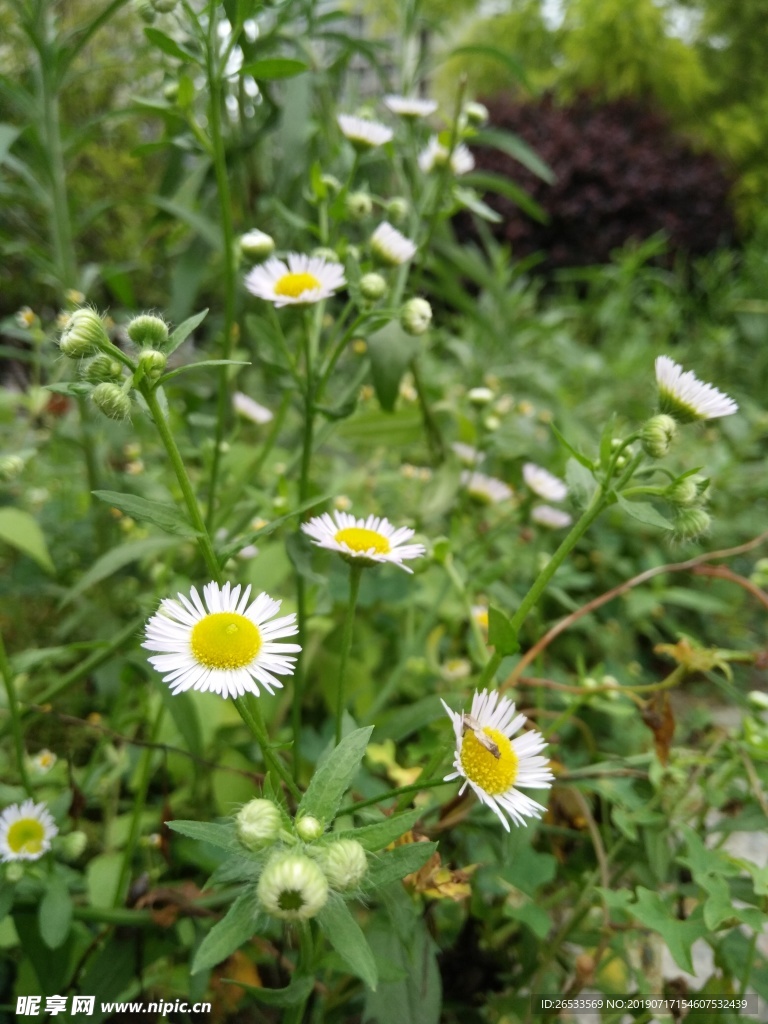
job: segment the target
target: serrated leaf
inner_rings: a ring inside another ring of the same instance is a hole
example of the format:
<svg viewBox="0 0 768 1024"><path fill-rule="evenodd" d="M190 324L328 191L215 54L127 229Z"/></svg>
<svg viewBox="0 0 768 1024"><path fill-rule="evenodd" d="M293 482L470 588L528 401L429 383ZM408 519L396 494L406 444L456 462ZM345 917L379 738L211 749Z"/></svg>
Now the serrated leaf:
<svg viewBox="0 0 768 1024"><path fill-rule="evenodd" d="M307 790L301 800L297 814L310 814L327 824L333 820L343 797L358 770L374 727L370 726L355 730L343 738L341 742L322 757L318 763Z"/></svg>
<svg viewBox="0 0 768 1024"><path fill-rule="evenodd" d="M11 507L0 508L0 540L10 545L30 557L43 569L52 574L56 571L51 559L43 533L35 518L29 513L23 510Z"/></svg>
<svg viewBox="0 0 768 1024"><path fill-rule="evenodd" d="M258 912L253 894L245 893L237 898L228 911L224 918L215 924L200 945L192 963L191 972L193 974L222 962L253 936L262 925L263 919Z"/></svg>
<svg viewBox="0 0 768 1024"><path fill-rule="evenodd" d="M387 851L381 855L380 859L371 861L364 883L366 889L373 890L390 883L399 880L421 868L437 849L438 844L434 842L419 842L395 847L392 851Z"/></svg>
<svg viewBox="0 0 768 1024"><path fill-rule="evenodd" d="M625 498L618 492L616 498L618 505L632 518L646 525L652 526L669 531L674 529L674 525L660 513L650 503L630 501Z"/></svg>
<svg viewBox="0 0 768 1024"><path fill-rule="evenodd" d="M112 575L127 565L148 555L176 546L180 541L167 538L154 537L136 541L131 541L114 548L101 557L88 569L75 586L71 588L62 601L62 606L67 604L91 587Z"/></svg>
<svg viewBox="0 0 768 1024"><path fill-rule="evenodd" d="M48 883L45 893L39 907L39 927L41 936L46 945L52 950L57 949L63 945L70 931L73 913L72 899L65 883L58 875L54 875Z"/></svg>
<svg viewBox="0 0 768 1024"><path fill-rule="evenodd" d="M308 997L314 988L314 978L306 975L293 974L289 986L278 989L273 989L248 985L237 979L220 979L227 984L235 984L251 993L257 1001L269 1006L280 1007L288 1007L302 1004Z"/></svg>
<svg viewBox="0 0 768 1024"><path fill-rule="evenodd" d="M333 894L317 916L318 925L334 949L345 962L352 973L363 980L374 992L378 982L378 973L373 955L364 934L345 903L338 895Z"/></svg>
<svg viewBox="0 0 768 1024"><path fill-rule="evenodd" d="M387 818L379 822L357 828L333 832L331 835L334 842L340 839L353 839L359 842L365 850L375 852L382 849L399 838L417 822L423 813L420 808ZM353 806L350 811L355 811Z"/></svg>
<svg viewBox="0 0 768 1024"><path fill-rule="evenodd" d="M239 75L250 75L257 81L279 79L296 76L308 70L309 66L304 62L296 59L286 58L268 58L248 63L241 67Z"/></svg>
<svg viewBox="0 0 768 1024"><path fill-rule="evenodd" d="M237 838L234 826L230 824L221 824L181 819L166 822L167 826L172 830L188 837L209 843L214 846L234 852L243 853L243 848Z"/></svg>
<svg viewBox="0 0 768 1024"><path fill-rule="evenodd" d="M163 347L163 351L170 356L187 338L204 319L207 315L208 309L205 310L188 318L178 325L170 335Z"/></svg>
<svg viewBox="0 0 768 1024"><path fill-rule="evenodd" d="M561 432L557 428L554 423L550 423L550 428L558 440L575 459L583 466L592 471L595 469L594 463L587 457L581 453L570 444Z"/></svg>
<svg viewBox="0 0 768 1024"><path fill-rule="evenodd" d="M171 504L117 492L99 490L92 492L95 497L116 508L133 518L149 522L168 533L174 534L182 537L196 537L197 533L180 511Z"/></svg>
<svg viewBox="0 0 768 1024"><path fill-rule="evenodd" d="M496 651L499 655L506 656L516 653L520 648L516 632L513 628L509 619L505 613L490 605L488 612L488 642Z"/></svg>

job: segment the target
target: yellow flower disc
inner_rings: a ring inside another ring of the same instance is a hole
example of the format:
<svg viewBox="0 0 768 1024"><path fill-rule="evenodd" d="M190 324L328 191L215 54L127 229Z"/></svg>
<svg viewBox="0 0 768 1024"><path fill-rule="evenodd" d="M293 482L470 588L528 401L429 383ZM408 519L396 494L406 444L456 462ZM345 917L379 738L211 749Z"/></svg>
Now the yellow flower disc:
<svg viewBox="0 0 768 1024"><path fill-rule="evenodd" d="M355 552L365 553L372 549L378 554L387 554L392 550L387 538L375 531L358 527L349 527L339 530L335 535L335 539L338 543L342 543Z"/></svg>
<svg viewBox="0 0 768 1024"><path fill-rule="evenodd" d="M490 795L495 795L505 792L513 785L518 773L518 758L513 749L509 739L501 732L488 726L481 731L496 744L501 756L498 758L479 741L473 732L469 731L463 736L460 758L466 777Z"/></svg>
<svg viewBox="0 0 768 1024"><path fill-rule="evenodd" d="M31 854L39 854L42 850L43 843L45 836L45 829L41 822L33 818L25 818L13 823L8 830L7 837L8 846L16 854L26 853Z"/></svg>
<svg viewBox="0 0 768 1024"><path fill-rule="evenodd" d="M297 298L306 292L315 290L321 287L321 282L312 274L305 272L291 272L282 276L274 285L274 291L276 295L286 296Z"/></svg>
<svg viewBox="0 0 768 1024"><path fill-rule="evenodd" d="M226 670L241 668L251 663L260 650L261 644L261 637L258 629L251 620L240 614L231 612L211 613L194 625L191 634L191 644L192 652L197 662L209 668Z"/></svg>

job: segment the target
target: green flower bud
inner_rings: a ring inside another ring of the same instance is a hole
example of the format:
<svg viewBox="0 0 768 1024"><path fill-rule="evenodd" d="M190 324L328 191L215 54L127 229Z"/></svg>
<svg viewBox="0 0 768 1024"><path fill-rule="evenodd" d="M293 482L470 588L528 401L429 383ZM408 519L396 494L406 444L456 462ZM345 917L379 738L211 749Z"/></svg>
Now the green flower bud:
<svg viewBox="0 0 768 1024"><path fill-rule="evenodd" d="M346 210L348 215L351 219L356 221L361 220L370 215L373 209L373 203L369 194L362 192L355 192L348 195L346 201Z"/></svg>
<svg viewBox="0 0 768 1024"><path fill-rule="evenodd" d="M387 288L387 282L379 273L367 273L360 278L360 290L364 298L371 301L375 301L381 298L386 294Z"/></svg>
<svg viewBox="0 0 768 1024"><path fill-rule="evenodd" d="M658 414L649 419L643 426L641 432L641 442L643 450L649 457L656 459L664 457L668 452L671 444L677 432L677 423L671 416L664 414Z"/></svg>
<svg viewBox="0 0 768 1024"><path fill-rule="evenodd" d="M489 112L486 106L478 102L469 102L464 106L463 113L468 124L476 127L480 127L486 124L489 119Z"/></svg>
<svg viewBox="0 0 768 1024"><path fill-rule="evenodd" d="M266 799L253 799L242 807L236 818L236 825L238 837L243 844L252 850L258 850L276 841L280 832L282 821L280 812L276 805Z"/></svg>
<svg viewBox="0 0 768 1024"><path fill-rule="evenodd" d="M401 310L400 321L403 331L412 336L418 336L424 334L429 328L432 318L432 310L430 304L425 299L414 297L407 301Z"/></svg>
<svg viewBox="0 0 768 1024"><path fill-rule="evenodd" d="M328 846L323 852L321 863L328 881L332 888L341 891L357 888L360 884L367 871L367 860L365 850L358 841L351 839L341 839Z"/></svg>
<svg viewBox="0 0 768 1024"><path fill-rule="evenodd" d="M13 862L7 865L5 873L5 877L8 882L14 884L20 882L24 875L24 866L22 862Z"/></svg>
<svg viewBox="0 0 768 1024"><path fill-rule="evenodd" d="M317 247L312 251L312 255L323 259L327 262L340 263L341 261L337 252L333 249L329 247Z"/></svg>
<svg viewBox="0 0 768 1024"><path fill-rule="evenodd" d="M169 336L168 326L161 318L147 314L143 314L130 321L127 326L127 333L133 342L142 347L162 348Z"/></svg>
<svg viewBox="0 0 768 1024"><path fill-rule="evenodd" d="M10 455L0 458L0 479L7 482L16 478L23 471L25 463L24 459L18 455Z"/></svg>
<svg viewBox="0 0 768 1024"><path fill-rule="evenodd" d="M169 13L173 11L176 6L177 0L151 0L152 5L157 13Z"/></svg>
<svg viewBox="0 0 768 1024"><path fill-rule="evenodd" d="M408 215L410 208L408 201L403 197L394 197L387 202L386 211L389 219L395 223L402 223Z"/></svg>
<svg viewBox="0 0 768 1024"><path fill-rule="evenodd" d="M151 0L135 0L135 8L140 18L147 24L152 24L156 18L156 12L150 1Z"/></svg>
<svg viewBox="0 0 768 1024"><path fill-rule="evenodd" d="M156 349L146 348L140 353L139 360L139 365L144 368L146 377L151 381L157 380L162 374L167 362L167 356L162 352Z"/></svg>
<svg viewBox="0 0 768 1024"><path fill-rule="evenodd" d="M283 853L272 858L263 870L257 886L258 899L266 911L276 917L289 921L306 920L315 916L328 901L328 881L318 864L303 854Z"/></svg>
<svg viewBox="0 0 768 1024"><path fill-rule="evenodd" d="M471 404L479 408L485 406L493 400L494 394L490 388L484 387L477 387L470 389L467 393L467 398Z"/></svg>
<svg viewBox="0 0 768 1024"><path fill-rule="evenodd" d="M747 695L747 700L751 707L759 711L764 711L768 710L768 694L762 691L752 690Z"/></svg>
<svg viewBox="0 0 768 1024"><path fill-rule="evenodd" d="M101 353L81 367L80 374L83 379L91 383L96 384L106 381L119 382L123 375L123 367L120 361L105 353Z"/></svg>
<svg viewBox="0 0 768 1024"><path fill-rule="evenodd" d="M674 539L682 541L693 540L707 531L711 523L711 518L707 512L700 508L695 507L680 510L674 520Z"/></svg>
<svg viewBox="0 0 768 1024"><path fill-rule="evenodd" d="M271 255L275 249L275 242L271 235L257 229L254 229L241 236L239 243L240 251L242 255L253 261L262 261Z"/></svg>
<svg viewBox="0 0 768 1024"><path fill-rule="evenodd" d="M104 382L96 386L91 393L91 399L98 409L108 417L117 420L129 418L131 410L131 400L119 384L108 382Z"/></svg>
<svg viewBox="0 0 768 1024"><path fill-rule="evenodd" d="M319 838L324 833L324 826L318 819L310 815L306 815L295 821L295 829L300 838L305 842L310 842Z"/></svg>
<svg viewBox="0 0 768 1024"><path fill-rule="evenodd" d="M702 478L694 476L689 476L677 480L666 489L665 496L672 505L678 508L690 507L700 503L704 484Z"/></svg>
<svg viewBox="0 0 768 1024"><path fill-rule="evenodd" d="M87 307L83 307L74 311L70 316L66 324L59 343L61 351L70 358L77 359L92 355L104 348L112 346L101 318L94 310Z"/></svg>
<svg viewBox="0 0 768 1024"><path fill-rule="evenodd" d="M68 861L74 861L78 859L86 849L87 843L87 837L84 831L76 830L67 835L59 838L58 844L58 848L63 858Z"/></svg>

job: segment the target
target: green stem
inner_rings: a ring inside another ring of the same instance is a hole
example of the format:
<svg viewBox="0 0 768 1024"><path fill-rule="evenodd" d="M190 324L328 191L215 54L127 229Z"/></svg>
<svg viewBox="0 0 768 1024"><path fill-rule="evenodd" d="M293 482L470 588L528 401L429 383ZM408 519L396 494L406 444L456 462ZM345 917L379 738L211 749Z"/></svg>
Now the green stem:
<svg viewBox="0 0 768 1024"><path fill-rule="evenodd" d="M125 847L120 875L115 895L114 907L119 907L124 904L131 871L131 865L141 830L141 818L144 810L152 769L152 762L155 752L154 746L149 746L143 751L138 788L134 795L129 836ZM164 712L164 704L160 702L150 734L150 744L155 744Z"/></svg>
<svg viewBox="0 0 768 1024"><path fill-rule="evenodd" d="M350 584L349 597L342 635L341 657L338 682L336 716L336 746L341 742L342 734L342 723L345 706L345 681L347 665L352 642L355 613L361 578L364 566L359 564L352 563L350 567Z"/></svg>
<svg viewBox="0 0 768 1024"><path fill-rule="evenodd" d="M278 758L271 747L258 698L251 694L245 696L234 698L234 704L244 722L253 734L259 745L266 763L280 778L297 801L301 800L301 794L285 765Z"/></svg>
<svg viewBox="0 0 768 1024"><path fill-rule="evenodd" d="M23 786L28 795L32 798L33 792L26 767L23 738L12 669L8 658L2 635L0 632L0 674L2 675L7 697L19 775Z"/></svg>
<svg viewBox="0 0 768 1024"><path fill-rule="evenodd" d="M147 404L158 432L171 462L182 492L191 523L197 533L197 541L202 555L214 580L220 581L220 568L205 523L203 519L188 475L171 430L157 399L154 389L145 381L141 381L139 389Z"/></svg>
<svg viewBox="0 0 768 1024"><path fill-rule="evenodd" d="M311 923L307 921L298 922L299 952L295 975L306 976L311 975L313 971L314 951L314 945L311 928ZM288 1008L284 1018L285 1024L302 1024L304 1019L306 1006L310 993L299 1002Z"/></svg>
<svg viewBox="0 0 768 1024"><path fill-rule="evenodd" d="M56 269L62 291L74 287L77 282L77 273L67 195L66 174L60 128L59 96L55 80L56 70L55 40L51 38L50 26L46 23L43 29L44 39L38 52L40 63L38 70L39 97L42 109L46 156L50 175L50 226L54 250Z"/></svg>
<svg viewBox="0 0 768 1024"><path fill-rule="evenodd" d="M429 779L422 782L417 782L410 785L389 790L382 794L351 805L346 809L348 813L356 813L360 810L406 794L417 792L422 790L439 786L446 785L443 779Z"/></svg>

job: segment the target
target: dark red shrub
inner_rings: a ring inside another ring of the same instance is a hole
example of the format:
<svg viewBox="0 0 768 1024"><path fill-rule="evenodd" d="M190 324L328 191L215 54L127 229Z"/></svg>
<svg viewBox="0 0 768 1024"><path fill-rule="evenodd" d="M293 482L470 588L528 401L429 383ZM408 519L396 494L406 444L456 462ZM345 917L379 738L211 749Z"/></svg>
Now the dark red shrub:
<svg viewBox="0 0 768 1024"><path fill-rule="evenodd" d="M502 223L490 226L497 239L511 243L514 257L522 258L536 252L544 255L543 269L609 262L611 251L633 239L642 240L662 230L668 237L670 253L684 252L697 257L734 241L735 226L729 203L730 179L714 156L697 151L660 116L631 100L597 102L585 96L566 106L557 105L551 97L525 102L498 99L487 102L493 128L509 130L524 139L555 173L557 180L551 186L505 154L483 146L473 149L478 169L506 175L524 187L550 217L545 225L532 219L507 198L490 194L484 198L503 218ZM459 223L459 235L471 230L467 219Z"/></svg>

